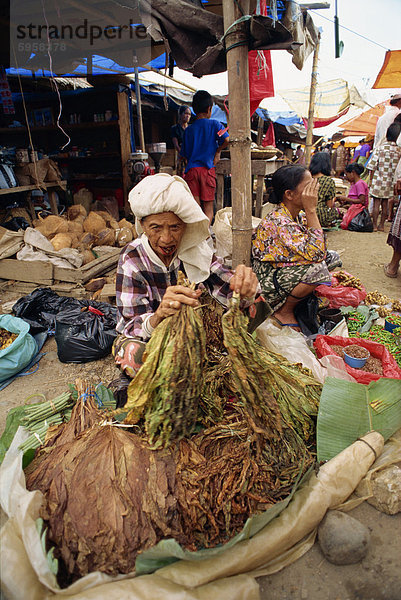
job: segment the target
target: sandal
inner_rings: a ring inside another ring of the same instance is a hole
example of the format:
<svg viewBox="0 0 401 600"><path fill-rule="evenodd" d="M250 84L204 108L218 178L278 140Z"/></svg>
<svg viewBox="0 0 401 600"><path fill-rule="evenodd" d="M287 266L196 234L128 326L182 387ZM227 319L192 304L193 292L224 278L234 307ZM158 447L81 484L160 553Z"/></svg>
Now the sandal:
<svg viewBox="0 0 401 600"><path fill-rule="evenodd" d="M398 272L398 271L394 274L389 273L388 268L389 265L384 265L383 267L384 273L387 277L392 278L397 278Z"/></svg>
<svg viewBox="0 0 401 600"><path fill-rule="evenodd" d="M293 328L299 332L301 332L300 325L297 323L284 323L281 321L276 317L272 315L269 317L277 323L280 327L289 327Z"/></svg>

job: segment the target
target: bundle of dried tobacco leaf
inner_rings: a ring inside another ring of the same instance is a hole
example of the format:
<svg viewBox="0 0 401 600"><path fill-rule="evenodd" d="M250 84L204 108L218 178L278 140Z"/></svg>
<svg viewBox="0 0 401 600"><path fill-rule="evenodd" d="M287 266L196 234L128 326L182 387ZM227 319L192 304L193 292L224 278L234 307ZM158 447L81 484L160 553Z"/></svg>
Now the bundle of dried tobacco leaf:
<svg viewBox="0 0 401 600"><path fill-rule="evenodd" d="M135 424L144 415L146 433L153 448L167 447L172 441L178 440L191 434L197 421L199 400L202 387L202 376L205 358L205 336L200 311L184 304L178 314L163 320L155 330L146 348L143 365L128 387L128 399L123 411L129 411L125 419L125 423Z"/></svg>
<svg viewBox="0 0 401 600"><path fill-rule="evenodd" d="M285 465L263 451L268 442L264 431L257 427L247 412L239 403L235 401L227 405L223 420L217 425L204 430L188 440L181 440L179 447L176 494L179 505L179 511L185 536L185 546L191 550L223 544L241 530L250 516L262 512L288 495L297 476L306 470L311 458L309 456L304 465L293 462Z"/></svg>
<svg viewBox="0 0 401 600"><path fill-rule="evenodd" d="M174 491L175 483L175 462L170 451L152 451L145 440L118 425L112 425L106 422L107 413L98 410L95 404L93 387L83 382L77 386L79 396L69 422L58 428L25 471L27 489L43 491L45 502L40 514L48 528L47 542L55 545L55 557L60 559L60 584L64 586L96 569L113 575L134 571L136 555L141 551L154 545L164 537L182 538Z"/></svg>
<svg viewBox="0 0 401 600"><path fill-rule="evenodd" d="M177 503L174 495L175 477L175 463L170 451L151 451L145 441L120 426L108 425L94 425L71 442L53 448L51 452L27 478L27 489L40 489L45 496L45 505L40 514L48 526L48 541L56 546L55 557L61 559L65 567L65 585L86 574L97 570L113 575L134 571L136 557L139 552L151 547L164 537L173 537L181 541L181 531L176 510ZM51 477L44 476L49 468Z"/></svg>
<svg viewBox="0 0 401 600"><path fill-rule="evenodd" d="M283 421L296 432L298 438L307 441L315 431L315 426L312 417L317 415L322 386L312 375L310 371L299 365L290 363L283 357L268 351L257 343L247 332L247 319L239 309L238 302L234 301L231 309L222 318L225 345L228 351L240 395L248 409L258 418L265 404L265 398L274 398L277 403Z"/></svg>

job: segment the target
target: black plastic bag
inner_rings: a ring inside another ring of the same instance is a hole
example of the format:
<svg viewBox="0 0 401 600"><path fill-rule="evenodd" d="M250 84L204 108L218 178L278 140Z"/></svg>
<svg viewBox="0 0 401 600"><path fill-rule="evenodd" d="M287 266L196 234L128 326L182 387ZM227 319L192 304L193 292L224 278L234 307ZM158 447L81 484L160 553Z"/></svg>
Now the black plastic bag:
<svg viewBox="0 0 401 600"><path fill-rule="evenodd" d="M367 208L365 208L351 220L348 226L348 231L361 232L373 232L373 223Z"/></svg>
<svg viewBox="0 0 401 600"><path fill-rule="evenodd" d="M30 331L32 335L43 332L52 333L55 329L55 337L60 361L64 362L83 363L102 358L109 354L116 334L117 309L109 304L60 296L49 288L40 288L18 300L13 307L13 313L30 324Z"/></svg>
<svg viewBox="0 0 401 600"><path fill-rule="evenodd" d="M11 231L18 232L20 229L25 230L31 225L29 223L25 218L21 217L14 217L9 220L1 224L2 226L3 227Z"/></svg>
<svg viewBox="0 0 401 600"><path fill-rule="evenodd" d="M31 293L19 299L13 307L13 312L17 317L21 318L30 324L30 332L32 335L54 329L56 315L65 309L75 307L80 307L83 305L77 299L60 296L49 288L40 288L35 290Z"/></svg>
<svg viewBox="0 0 401 600"><path fill-rule="evenodd" d="M304 335L309 336L317 333L319 328L318 316L319 304L317 297L313 294L310 294L297 303L294 309L294 314L301 330Z"/></svg>
<svg viewBox="0 0 401 600"><path fill-rule="evenodd" d="M81 306L77 306L64 310L56 316L55 329L55 338L57 345L58 358L62 363L84 363L100 359L109 354L116 334L116 323L117 309L105 303L82 301Z"/></svg>

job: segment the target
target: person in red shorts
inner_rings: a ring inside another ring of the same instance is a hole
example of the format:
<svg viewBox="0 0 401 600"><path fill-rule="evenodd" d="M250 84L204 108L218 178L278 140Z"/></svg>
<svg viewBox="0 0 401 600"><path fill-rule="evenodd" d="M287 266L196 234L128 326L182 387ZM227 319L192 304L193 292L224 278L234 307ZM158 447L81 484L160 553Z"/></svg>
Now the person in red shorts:
<svg viewBox="0 0 401 600"><path fill-rule="evenodd" d="M212 96L206 91L200 90L193 96L192 107L196 115L195 122L186 128L181 149L181 156L187 161L185 170L184 179L188 185L195 199L211 222L213 218L213 203L215 195L216 183L215 166L219 160L221 151L228 146L229 136L220 122L210 118L213 104Z"/></svg>

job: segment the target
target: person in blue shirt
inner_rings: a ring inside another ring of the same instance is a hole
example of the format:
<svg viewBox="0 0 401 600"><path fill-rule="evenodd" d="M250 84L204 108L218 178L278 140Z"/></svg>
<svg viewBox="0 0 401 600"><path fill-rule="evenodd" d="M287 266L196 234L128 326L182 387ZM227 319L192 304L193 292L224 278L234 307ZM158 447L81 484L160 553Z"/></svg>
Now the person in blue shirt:
<svg viewBox="0 0 401 600"><path fill-rule="evenodd" d="M210 118L213 104L212 96L207 91L198 90L193 97L192 106L196 116L194 123L188 126L184 133L183 143L181 149L181 155L186 161L186 165L184 177L195 199L211 222L213 218L213 203L215 195L216 183L215 166L219 160L221 151L228 146L229 136L220 122Z"/></svg>

